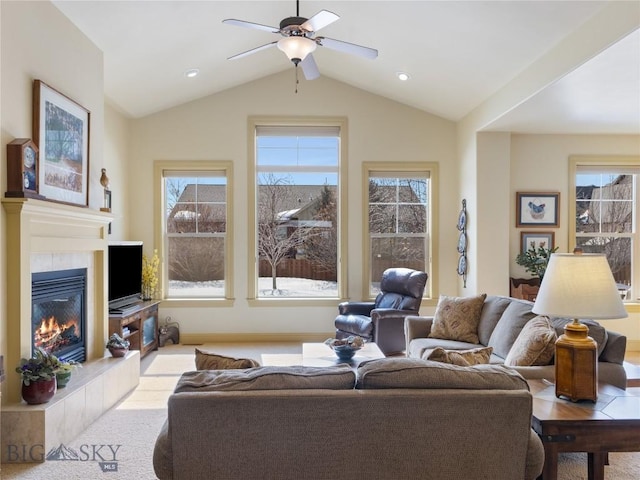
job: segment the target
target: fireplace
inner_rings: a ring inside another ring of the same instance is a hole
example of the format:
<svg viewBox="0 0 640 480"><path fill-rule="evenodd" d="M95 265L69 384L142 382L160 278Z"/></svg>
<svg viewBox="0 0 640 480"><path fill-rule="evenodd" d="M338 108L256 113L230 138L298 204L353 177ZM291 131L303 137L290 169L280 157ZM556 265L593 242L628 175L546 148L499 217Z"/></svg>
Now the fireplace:
<svg viewBox="0 0 640 480"><path fill-rule="evenodd" d="M83 268L37 273L32 273L32 353L38 346L64 360L74 360L78 362L83 362L87 359L86 306L86 296L87 268Z"/></svg>

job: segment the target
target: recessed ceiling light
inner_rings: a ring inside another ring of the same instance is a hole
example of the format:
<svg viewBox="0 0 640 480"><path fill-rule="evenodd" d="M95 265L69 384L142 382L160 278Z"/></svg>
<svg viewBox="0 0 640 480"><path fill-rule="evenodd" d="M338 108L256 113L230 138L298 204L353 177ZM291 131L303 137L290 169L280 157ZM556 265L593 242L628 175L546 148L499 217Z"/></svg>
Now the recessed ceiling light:
<svg viewBox="0 0 640 480"><path fill-rule="evenodd" d="M407 81L410 77L407 73L403 72L397 72L397 76L399 80L403 81Z"/></svg>
<svg viewBox="0 0 640 480"><path fill-rule="evenodd" d="M185 77L189 78L193 78L197 76L199 73L199 69L195 68L187 70L184 73Z"/></svg>

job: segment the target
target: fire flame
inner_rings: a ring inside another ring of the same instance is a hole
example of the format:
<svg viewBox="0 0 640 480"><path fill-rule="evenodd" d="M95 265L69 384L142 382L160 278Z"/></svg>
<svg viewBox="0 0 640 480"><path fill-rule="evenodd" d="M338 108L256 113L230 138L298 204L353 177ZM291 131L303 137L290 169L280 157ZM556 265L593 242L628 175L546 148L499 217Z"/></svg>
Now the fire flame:
<svg viewBox="0 0 640 480"><path fill-rule="evenodd" d="M55 347L59 348L62 345L68 344L69 340L64 338L64 333L69 330L72 329L79 333L79 326L78 319L69 319L62 325L58 322L55 316L42 319L40 325L36 330L34 334L34 343L36 347L41 347L48 351L52 351L51 347ZM77 333L73 337L77 338Z"/></svg>

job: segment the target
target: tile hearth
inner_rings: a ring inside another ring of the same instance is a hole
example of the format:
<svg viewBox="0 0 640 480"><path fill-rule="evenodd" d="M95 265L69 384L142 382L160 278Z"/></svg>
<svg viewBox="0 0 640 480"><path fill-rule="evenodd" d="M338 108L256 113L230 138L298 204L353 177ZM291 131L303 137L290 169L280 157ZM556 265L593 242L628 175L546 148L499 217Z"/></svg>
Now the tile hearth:
<svg viewBox="0 0 640 480"><path fill-rule="evenodd" d="M82 368L73 372L71 380L65 388L58 390L51 401L42 405L12 404L2 407L1 440L2 453L0 463L43 462L48 452L64 443L69 443L122 398L138 386L140 375L140 351L130 351L125 358L113 358L107 353L107 357L85 363Z"/></svg>

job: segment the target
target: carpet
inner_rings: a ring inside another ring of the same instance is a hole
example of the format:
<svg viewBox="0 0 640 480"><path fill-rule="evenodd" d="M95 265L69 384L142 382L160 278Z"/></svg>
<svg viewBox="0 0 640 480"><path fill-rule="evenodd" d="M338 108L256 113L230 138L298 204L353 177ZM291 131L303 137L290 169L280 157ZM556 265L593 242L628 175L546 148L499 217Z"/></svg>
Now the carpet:
<svg viewBox="0 0 640 480"><path fill-rule="evenodd" d="M39 464L6 464L1 466L0 476L1 480L129 480L133 478L144 480L156 480L152 465L152 456L155 440L166 418L166 401L182 372L194 369L194 345L168 345L142 359L140 384L133 392L101 417L76 439L68 445L60 446L47 457L55 458ZM226 355L260 360L261 353L301 353L301 346L289 344L274 345L206 344L203 348ZM610 465L605 467L605 480L640 480L640 453L610 453ZM558 480L587 480L586 454L561 454L559 461Z"/></svg>

